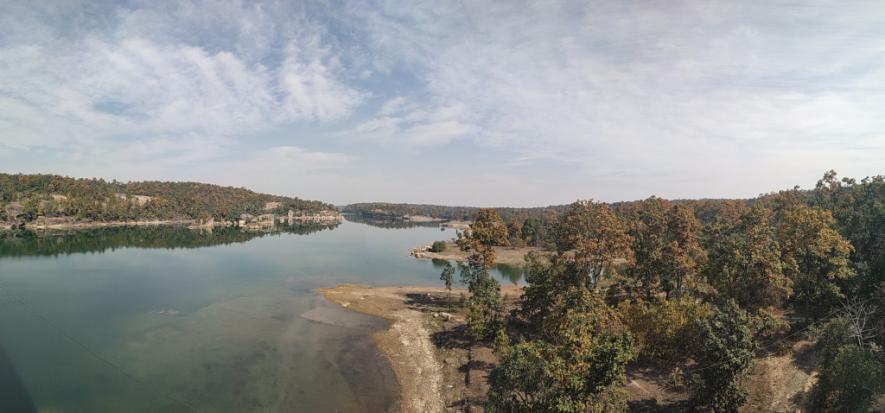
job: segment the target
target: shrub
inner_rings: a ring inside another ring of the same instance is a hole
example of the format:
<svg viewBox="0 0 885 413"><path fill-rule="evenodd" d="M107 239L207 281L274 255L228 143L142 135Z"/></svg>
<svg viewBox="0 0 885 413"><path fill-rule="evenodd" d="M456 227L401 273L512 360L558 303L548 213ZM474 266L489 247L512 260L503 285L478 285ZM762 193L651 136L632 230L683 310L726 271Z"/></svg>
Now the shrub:
<svg viewBox="0 0 885 413"><path fill-rule="evenodd" d="M690 355L690 350L698 341L697 322L707 317L710 312L709 305L686 297L676 299L649 301L624 301L618 306L618 310L624 322L634 336L639 350L640 357L647 361L653 361L659 363L669 363L677 361Z"/></svg>
<svg viewBox="0 0 885 413"><path fill-rule="evenodd" d="M447 245L445 241L436 241L432 243L430 250L432 252L438 253L446 250Z"/></svg>
<svg viewBox="0 0 885 413"><path fill-rule="evenodd" d="M875 335L874 327L868 325L871 314L865 313L865 306L854 306L852 311L846 311L829 321L813 334L818 337L815 347L820 358L819 379L813 391L812 403L816 411L826 412L847 411L868 411L885 390L885 356L879 346L869 336Z"/></svg>

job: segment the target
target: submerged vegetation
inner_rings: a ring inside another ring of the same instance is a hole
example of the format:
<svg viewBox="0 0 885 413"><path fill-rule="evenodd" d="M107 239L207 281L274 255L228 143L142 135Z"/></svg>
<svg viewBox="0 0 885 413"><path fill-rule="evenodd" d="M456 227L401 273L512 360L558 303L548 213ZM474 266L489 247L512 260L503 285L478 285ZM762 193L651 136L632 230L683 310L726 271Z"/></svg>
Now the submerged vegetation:
<svg viewBox="0 0 885 413"><path fill-rule="evenodd" d="M885 408L885 234L885 179L840 180L830 171L812 191L789 190L740 201L669 201L657 198L611 206L590 201L577 202L532 232L544 235L543 243L551 249L550 256L529 255L525 267L527 285L518 301L502 300L498 283L487 274L494 255L492 247L513 244L508 223L493 209L479 209L470 230L459 234L457 245L471 256L460 268L461 279L470 292L463 302L467 316L467 333L475 343L485 342L496 348L497 362L490 372L487 410L498 412L597 412L626 411L630 405L624 391L626 373L633 365L649 365L671 378L672 388L686 396L664 407L669 411L736 412L748 401L747 376L754 359L783 349L787 340L807 339L815 342L818 380L799 403L814 412L869 411ZM446 267L442 278L450 289L452 268Z"/></svg>

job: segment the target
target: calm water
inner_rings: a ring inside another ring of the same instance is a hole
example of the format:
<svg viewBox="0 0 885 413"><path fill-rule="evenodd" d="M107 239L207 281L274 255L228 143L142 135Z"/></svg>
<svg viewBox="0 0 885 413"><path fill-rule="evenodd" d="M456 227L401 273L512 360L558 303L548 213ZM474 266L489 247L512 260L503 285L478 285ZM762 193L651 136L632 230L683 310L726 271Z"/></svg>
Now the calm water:
<svg viewBox="0 0 885 413"><path fill-rule="evenodd" d="M226 230L204 233L178 228L110 229L51 235L0 238L0 411L93 412L111 411L150 412L338 411L343 412L396 410L398 389L393 373L372 344L368 334L385 326L379 319L343 311L311 292L316 288L347 282L378 285L439 284L439 265L407 256L411 247L454 236L454 232L425 227L388 229L347 221L336 227L288 228L272 235ZM503 268L495 272L505 282L518 281L519 271Z"/></svg>

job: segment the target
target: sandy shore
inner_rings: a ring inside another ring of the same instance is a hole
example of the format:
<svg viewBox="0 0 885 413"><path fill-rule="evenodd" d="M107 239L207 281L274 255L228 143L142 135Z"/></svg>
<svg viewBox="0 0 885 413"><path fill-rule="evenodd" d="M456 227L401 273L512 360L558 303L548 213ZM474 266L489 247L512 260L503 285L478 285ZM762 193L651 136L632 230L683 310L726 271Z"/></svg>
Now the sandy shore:
<svg viewBox="0 0 885 413"><path fill-rule="evenodd" d="M440 391L442 384L442 373L440 363L437 359L430 336L431 331L425 324L425 316L420 312L406 306L406 293L438 293L445 290L438 288L395 287L377 288L345 284L330 289L321 289L320 293L327 299L352 310L384 318L391 322L390 329L375 333L374 338L381 352L388 358L400 384L401 390L401 404L403 412L444 412L444 402Z"/></svg>
<svg viewBox="0 0 885 413"><path fill-rule="evenodd" d="M476 411L470 408L484 405L481 399L487 389L485 383L488 371L468 368L470 357L476 358L478 354L486 354L487 361L491 361L491 348L452 348L453 346L439 346L435 341L465 322L463 316L456 311L451 314L445 313L447 290L437 287L372 287L348 284L317 290L328 300L351 310L380 317L390 321L390 327L386 330L375 333L373 337L379 349L389 361L400 385L400 404L403 412L427 412ZM501 291L505 296L517 297L521 290L516 286L504 286ZM456 289L452 293L455 298L466 290Z"/></svg>

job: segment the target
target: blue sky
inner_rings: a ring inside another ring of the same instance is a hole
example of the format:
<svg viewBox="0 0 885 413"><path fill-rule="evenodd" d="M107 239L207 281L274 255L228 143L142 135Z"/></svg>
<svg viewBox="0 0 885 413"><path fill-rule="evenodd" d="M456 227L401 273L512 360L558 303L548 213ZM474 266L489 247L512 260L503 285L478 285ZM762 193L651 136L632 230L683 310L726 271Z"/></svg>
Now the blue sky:
<svg viewBox="0 0 885 413"><path fill-rule="evenodd" d="M305 1L163 1L100 2L0 1L0 172L50 173L124 180L196 180L341 203L376 200L486 206L537 206L589 198L610 201L646 198L745 197L798 185L809 187L829 168L854 178L885 173L885 8L876 1L458 1Z"/></svg>

